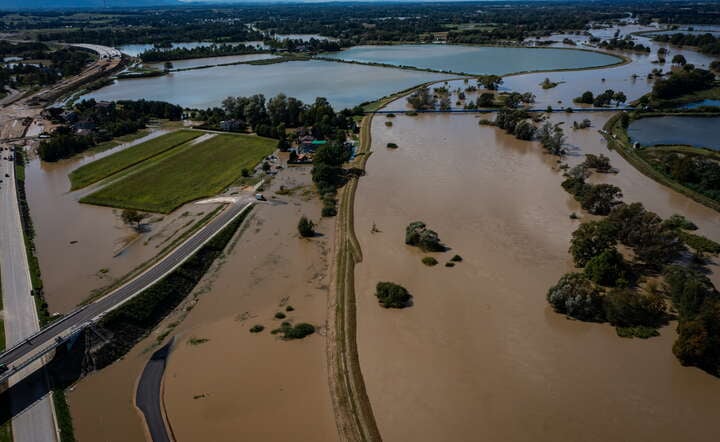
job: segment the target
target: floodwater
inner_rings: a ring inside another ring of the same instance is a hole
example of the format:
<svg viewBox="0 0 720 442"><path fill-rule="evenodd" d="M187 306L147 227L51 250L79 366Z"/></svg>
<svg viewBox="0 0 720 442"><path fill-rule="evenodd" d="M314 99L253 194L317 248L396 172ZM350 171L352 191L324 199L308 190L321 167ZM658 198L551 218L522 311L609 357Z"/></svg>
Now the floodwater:
<svg viewBox="0 0 720 442"><path fill-rule="evenodd" d="M171 329L176 342L165 373L164 398L171 427L177 440L202 440L225 441L246 440L281 441L290 440L335 441L337 436L327 377L324 330L327 307L328 266L334 233L334 219L319 220L318 231L323 235L309 240L300 239L297 234L297 220L303 213L318 221L321 205L318 199L296 186L312 186L308 166L281 171L266 194L269 198L282 185L295 190L291 195L276 195L269 204L256 205L243 232L223 259L213 267L189 298L124 359L82 380L69 396L78 440L128 441L141 439L143 423L133 405L135 383L160 334ZM300 341L283 342L269 332L282 321L272 318L277 311L285 311L287 304L294 308L286 320L311 323L320 327L319 332ZM97 409L97 397L104 397L113 403L101 410ZM264 324L265 330L257 335L248 332L254 324ZM209 340L199 345L188 344L190 338Z"/></svg>
<svg viewBox="0 0 720 442"><path fill-rule="evenodd" d="M560 186L562 178L554 158L543 154L537 143L521 142L489 126L479 126L473 115L424 115L413 118L399 115L388 129L380 116L373 122L373 154L368 160L367 175L360 180L356 202L356 230L365 258L356 268L358 307L358 340L361 368L380 431L386 441L466 440L469 434L482 434L484 439L510 441L607 440L714 441L720 429L720 381L698 370L680 366L670 350L675 336L673 327L665 327L660 337L648 340L620 339L609 325L574 322L552 312L545 299L546 290L564 273L573 270L568 249L570 234L579 224L567 216L580 208ZM441 264L430 269L419 261L425 255L403 243L405 225L414 220L424 220L452 250L434 255ZM373 294L377 281L392 281L404 285L414 295L412 306L404 310L382 310ZM674 199L663 187L633 175L629 177L641 185L622 187L632 199L645 201L645 191L658 194L648 206L652 211L659 201ZM593 141L593 149L603 147L595 128L570 134L577 146L571 159L580 162L582 143ZM717 233L717 215L707 209L688 214L707 235L709 225ZM614 154L610 160L622 171L607 179L625 179L627 167ZM442 265L456 252L464 260L451 269ZM386 149L387 142L398 142L399 149ZM682 200L662 212L682 208ZM370 233L374 223L380 233Z"/></svg>
<svg viewBox="0 0 720 442"><path fill-rule="evenodd" d="M681 108L692 109L696 109L702 107L720 107L720 100L710 99L707 99L691 103L680 106Z"/></svg>
<svg viewBox="0 0 720 442"><path fill-rule="evenodd" d="M205 66L213 66L221 64L225 64L236 63L275 58L275 56L270 54L247 54L245 55L236 55L217 57L212 57L180 60L172 61L173 67L175 69L184 69ZM159 69L164 69L164 62L160 63L151 63L147 65Z"/></svg>
<svg viewBox="0 0 720 442"><path fill-rule="evenodd" d="M587 68L610 65L622 61L618 58L607 54L587 51L554 49L451 45L443 45L434 44L426 45L356 46L340 52L326 55L326 57L369 63L378 63L472 74L492 74L503 75L516 72Z"/></svg>
<svg viewBox="0 0 720 442"><path fill-rule="evenodd" d="M709 148L720 151L720 117L669 116L642 118L632 122L628 128L628 133L633 142L638 142L643 146L678 144Z"/></svg>
<svg viewBox="0 0 720 442"><path fill-rule="evenodd" d="M123 224L120 218L120 211L109 208L83 204L77 202L89 189L85 189L70 193L69 172L84 164L146 140L163 133L159 131L143 138L107 151L52 163L41 162L37 157L26 166L26 184L28 200L36 234L35 242L44 284L44 292L51 313L65 313L89 297L93 290L107 286L160 252L164 247L169 236L190 227L186 224L192 220L198 221L202 213L209 213L215 205L187 205L169 216L151 218L153 222L150 232L139 235Z"/></svg>
<svg viewBox="0 0 720 442"><path fill-rule="evenodd" d="M207 69L176 72L161 77L121 80L82 97L100 100L143 99L165 101L191 108L204 108L218 106L227 96L248 96L261 93L269 98L281 93L298 98L305 102L313 102L316 97L325 97L337 109L350 108L363 102L376 99L421 83L448 78L448 75L370 66L364 66L317 60L312 60L263 65L239 65L216 67Z"/></svg>

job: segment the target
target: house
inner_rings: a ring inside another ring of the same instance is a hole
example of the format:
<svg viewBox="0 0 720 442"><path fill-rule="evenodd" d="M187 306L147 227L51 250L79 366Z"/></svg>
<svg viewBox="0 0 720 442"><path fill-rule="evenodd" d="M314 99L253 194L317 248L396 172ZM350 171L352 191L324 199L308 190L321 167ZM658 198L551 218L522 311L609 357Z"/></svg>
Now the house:
<svg viewBox="0 0 720 442"><path fill-rule="evenodd" d="M228 120L220 121L219 126L222 131L237 132L244 130L245 126L246 126L244 121L237 119L232 119Z"/></svg>
<svg viewBox="0 0 720 442"><path fill-rule="evenodd" d="M97 125L93 122L89 121L81 121L72 125L71 127L74 132L79 135L87 135L91 133L96 130Z"/></svg>

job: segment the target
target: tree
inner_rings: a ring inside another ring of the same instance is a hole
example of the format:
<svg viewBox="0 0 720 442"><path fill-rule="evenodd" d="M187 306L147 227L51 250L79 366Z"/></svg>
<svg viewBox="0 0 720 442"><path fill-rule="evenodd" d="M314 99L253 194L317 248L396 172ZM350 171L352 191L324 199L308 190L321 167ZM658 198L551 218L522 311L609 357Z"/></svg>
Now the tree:
<svg viewBox="0 0 720 442"><path fill-rule="evenodd" d="M604 305L606 318L612 325L622 327L644 326L647 327L658 327L667 321L667 309L664 299L658 294L647 292L640 292L625 288L621 288L612 290L605 295L605 300Z"/></svg>
<svg viewBox="0 0 720 442"><path fill-rule="evenodd" d="M445 251L445 246L440 241L438 235L435 231L428 229L425 223L421 221L416 221L409 224L406 228L405 244L418 247L424 251Z"/></svg>
<svg viewBox="0 0 720 442"><path fill-rule="evenodd" d="M168 61L167 60L164 64L164 70L167 71L171 70L174 67L172 62Z"/></svg>
<svg viewBox="0 0 720 442"><path fill-rule="evenodd" d="M618 106L622 103L626 102L627 98L625 94L621 91L616 91L613 96L613 100L615 101L617 106Z"/></svg>
<svg viewBox="0 0 720 442"><path fill-rule="evenodd" d="M573 101L577 103L586 104L593 104L594 100L594 96L592 92L590 91L585 91L581 96L574 99Z"/></svg>
<svg viewBox="0 0 720 442"><path fill-rule="evenodd" d="M143 220L147 218L150 214L140 212L136 210L132 209L124 209L121 214L121 218L123 222L127 225L131 227L138 232L142 232L143 228Z"/></svg>
<svg viewBox="0 0 720 442"><path fill-rule="evenodd" d="M581 267L585 266L591 259L606 251L614 249L617 239L617 229L615 225L605 220L584 222L572 233L571 245L569 250L573 257L576 266Z"/></svg>
<svg viewBox="0 0 720 442"><path fill-rule="evenodd" d="M596 215L605 215L609 214L613 207L619 203L622 196L621 190L616 186L604 183L596 185L588 185L580 198L581 207L590 213Z"/></svg>
<svg viewBox="0 0 720 442"><path fill-rule="evenodd" d="M597 284L610 287L619 286L627 286L629 278L629 270L621 254L614 249L608 249L588 261L584 271L585 275L591 280Z"/></svg>
<svg viewBox="0 0 720 442"><path fill-rule="evenodd" d="M304 214L300 219L298 223L298 228L299 234L303 237L311 237L315 235L314 225L313 221L309 220Z"/></svg>
<svg viewBox="0 0 720 442"><path fill-rule="evenodd" d="M380 304L385 308L403 308L408 306L411 296L407 290L403 286L390 282L378 282L376 289L376 296Z"/></svg>
<svg viewBox="0 0 720 442"><path fill-rule="evenodd" d="M477 107L492 107L495 101L495 96L496 95L491 92L484 92L478 97L477 102Z"/></svg>
<svg viewBox="0 0 720 442"><path fill-rule="evenodd" d="M565 151L564 147L565 139L564 133L559 123L554 125L547 120L540 129L539 132L541 143L548 152L554 155L564 155Z"/></svg>
<svg viewBox="0 0 720 442"><path fill-rule="evenodd" d="M687 62L685 57L681 54L677 54L673 56L672 61L671 59L672 64L676 64L682 66L684 66Z"/></svg>
<svg viewBox="0 0 720 442"><path fill-rule="evenodd" d="M514 133L516 137L521 140L533 140L536 130L534 125L526 120L522 120L515 126Z"/></svg>
<svg viewBox="0 0 720 442"><path fill-rule="evenodd" d="M604 316L603 305L601 296L590 280L580 273L571 273L563 275L557 284L549 289L547 296L548 301L556 312L565 314L574 318L587 321L596 321L600 322L604 321Z"/></svg>
<svg viewBox="0 0 720 442"><path fill-rule="evenodd" d="M641 203L621 204L614 208L608 217L608 221L616 225L618 235L618 239L622 244L633 248L636 257L647 265L658 268L676 259L684 249L683 244L675 230L663 224L662 220L657 214L647 211Z"/></svg>
<svg viewBox="0 0 720 442"><path fill-rule="evenodd" d="M497 90L500 85L503 84L503 78L497 75L484 75L477 78L478 84L488 90Z"/></svg>

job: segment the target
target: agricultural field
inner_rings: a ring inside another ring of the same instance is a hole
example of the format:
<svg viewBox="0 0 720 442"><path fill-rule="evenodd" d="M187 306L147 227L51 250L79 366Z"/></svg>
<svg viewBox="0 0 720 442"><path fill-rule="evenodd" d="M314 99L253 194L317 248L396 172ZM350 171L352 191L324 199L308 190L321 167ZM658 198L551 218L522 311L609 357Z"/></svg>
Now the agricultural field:
<svg viewBox="0 0 720 442"><path fill-rule="evenodd" d="M79 189L104 179L162 153L179 146L201 135L201 132L187 131L177 131L153 139L121 151L83 166L73 171L69 176L71 183L71 190Z"/></svg>
<svg viewBox="0 0 720 442"><path fill-rule="evenodd" d="M237 180L241 175L242 169L254 167L266 156L274 151L277 141L272 139L247 135L236 135L225 134L215 136L206 141L192 145L188 144L172 151L171 154L158 159L151 159L149 164L138 164L136 173L131 169L126 176L118 180L80 200L85 203L122 208L130 208L150 212L169 213L184 203L217 194Z"/></svg>

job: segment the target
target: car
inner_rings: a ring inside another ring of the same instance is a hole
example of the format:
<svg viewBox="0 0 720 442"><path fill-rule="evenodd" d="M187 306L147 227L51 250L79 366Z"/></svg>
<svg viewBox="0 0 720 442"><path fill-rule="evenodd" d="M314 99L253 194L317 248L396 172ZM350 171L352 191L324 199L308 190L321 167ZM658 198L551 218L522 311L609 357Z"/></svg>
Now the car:
<svg viewBox="0 0 720 442"><path fill-rule="evenodd" d="M266 201L266 199L263 194L259 193L255 195L256 200L261 201Z"/></svg>
<svg viewBox="0 0 720 442"><path fill-rule="evenodd" d="M9 178L10 177L8 173L6 173L5 176L7 178Z"/></svg>

